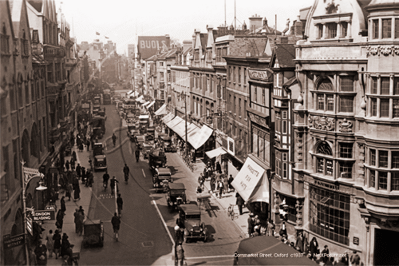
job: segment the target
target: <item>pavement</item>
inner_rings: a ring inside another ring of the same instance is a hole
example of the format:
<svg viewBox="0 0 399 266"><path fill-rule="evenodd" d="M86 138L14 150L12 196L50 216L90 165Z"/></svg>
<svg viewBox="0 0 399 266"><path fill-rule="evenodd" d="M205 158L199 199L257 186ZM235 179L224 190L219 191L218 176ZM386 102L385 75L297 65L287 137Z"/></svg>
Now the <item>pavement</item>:
<svg viewBox="0 0 399 266"><path fill-rule="evenodd" d="M80 253L83 236L79 236L75 231L74 216L75 209L81 206L85 211L86 219L90 214L90 206L92 195L92 191L91 187L86 187L80 181L80 200L75 202L72 197L70 202L66 197L66 210L64 220L63 227L61 235L65 232L69 238L69 242L74 245L73 250L74 253ZM79 164L87 169L90 168L88 161L91 151L87 151L86 146L83 152L79 152L75 144L72 150L76 152L77 158L76 166L79 162ZM55 221L47 221L42 224L42 227L46 230L42 232L43 243L45 243L45 238L50 229L54 233L56 229ZM48 257L47 265L62 265L63 260L59 258L55 259L54 253L52 258ZM63 196L65 196L65 191L60 190L59 199ZM57 200L56 204L57 206L57 211L60 207L60 200ZM70 160L71 156L66 156L64 160Z"/></svg>

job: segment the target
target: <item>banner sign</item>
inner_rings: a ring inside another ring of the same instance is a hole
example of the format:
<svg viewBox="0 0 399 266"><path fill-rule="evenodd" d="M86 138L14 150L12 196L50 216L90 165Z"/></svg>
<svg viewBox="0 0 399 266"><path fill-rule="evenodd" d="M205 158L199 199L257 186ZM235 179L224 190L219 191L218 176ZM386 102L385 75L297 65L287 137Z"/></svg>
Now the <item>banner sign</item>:
<svg viewBox="0 0 399 266"><path fill-rule="evenodd" d="M162 51L166 51L169 49L170 45L170 37L166 36L138 36L138 52L141 56L141 59L146 59L156 54L159 49L162 53Z"/></svg>
<svg viewBox="0 0 399 266"><path fill-rule="evenodd" d="M20 246L25 244L25 234L20 234L20 235L9 237L8 238L3 240L4 249L11 249L15 247Z"/></svg>
<svg viewBox="0 0 399 266"><path fill-rule="evenodd" d="M40 176L44 175L40 173L38 169L31 168L25 167L23 167L24 177L24 181L26 186L28 184L30 180L36 176Z"/></svg>
<svg viewBox="0 0 399 266"><path fill-rule="evenodd" d="M53 210L35 210L34 214L33 215L33 220L36 221L42 221L51 220L55 220L55 211Z"/></svg>

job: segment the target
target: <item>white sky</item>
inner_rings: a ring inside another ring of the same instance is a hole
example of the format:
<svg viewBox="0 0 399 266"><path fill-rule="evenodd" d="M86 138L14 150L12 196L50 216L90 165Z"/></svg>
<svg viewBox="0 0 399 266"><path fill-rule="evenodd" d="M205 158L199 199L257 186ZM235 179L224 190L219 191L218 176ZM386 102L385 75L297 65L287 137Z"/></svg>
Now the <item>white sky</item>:
<svg viewBox="0 0 399 266"><path fill-rule="evenodd" d="M71 26L73 35L77 37L78 44L84 41L90 42L98 38L105 43L104 35L117 44L117 53L125 53L128 44L137 44L137 36L156 36L169 34L171 38L177 39L181 42L186 39L191 40L194 29L198 29L206 33L206 25L211 25L215 28L223 24L225 19L224 0L56 0L57 12L62 1L62 10ZM248 18L256 14L267 18L269 26L275 26L275 15L277 15L277 29L281 31L285 28L286 21L289 17L292 23L299 14L299 9L313 5L315 0L236 0L236 9L237 27L244 22L249 25ZM226 0L226 20L228 26L234 23L234 0ZM96 35L95 31L100 32L100 36Z"/></svg>

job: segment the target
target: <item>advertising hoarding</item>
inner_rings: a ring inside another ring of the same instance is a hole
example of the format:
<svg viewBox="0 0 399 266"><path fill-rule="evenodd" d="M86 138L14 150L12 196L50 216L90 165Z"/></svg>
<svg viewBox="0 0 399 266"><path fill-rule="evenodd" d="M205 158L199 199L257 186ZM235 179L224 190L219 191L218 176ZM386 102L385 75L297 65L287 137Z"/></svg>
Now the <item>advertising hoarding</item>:
<svg viewBox="0 0 399 266"><path fill-rule="evenodd" d="M170 46L170 37L167 35L163 36L138 36L138 52L141 56L141 59L146 59L156 54L158 50L162 50L166 51Z"/></svg>

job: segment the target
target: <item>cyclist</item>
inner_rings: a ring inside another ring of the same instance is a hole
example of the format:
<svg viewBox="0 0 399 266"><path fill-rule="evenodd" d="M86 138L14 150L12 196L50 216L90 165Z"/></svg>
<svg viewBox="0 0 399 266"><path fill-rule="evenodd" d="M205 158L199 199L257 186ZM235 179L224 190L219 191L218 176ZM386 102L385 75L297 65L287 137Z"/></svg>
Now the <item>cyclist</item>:
<svg viewBox="0 0 399 266"><path fill-rule="evenodd" d="M126 184L128 182L129 174L130 170L128 166L127 165L126 163L123 169L125 180Z"/></svg>
<svg viewBox="0 0 399 266"><path fill-rule="evenodd" d="M116 183L119 183L118 180L117 181L114 175L113 177L110 181L111 193L113 196L114 192L114 191Z"/></svg>
<svg viewBox="0 0 399 266"><path fill-rule="evenodd" d="M117 138L115 134L113 133L112 138L113 144L115 148L116 142L116 138Z"/></svg>
<svg viewBox="0 0 399 266"><path fill-rule="evenodd" d="M106 190L108 185L108 181L110 177L107 170L106 171L103 176L103 182L104 190Z"/></svg>

